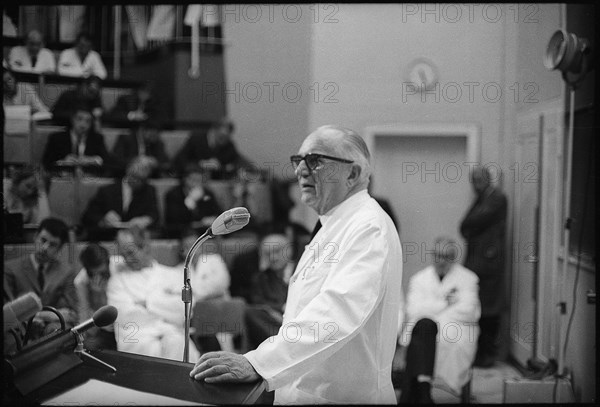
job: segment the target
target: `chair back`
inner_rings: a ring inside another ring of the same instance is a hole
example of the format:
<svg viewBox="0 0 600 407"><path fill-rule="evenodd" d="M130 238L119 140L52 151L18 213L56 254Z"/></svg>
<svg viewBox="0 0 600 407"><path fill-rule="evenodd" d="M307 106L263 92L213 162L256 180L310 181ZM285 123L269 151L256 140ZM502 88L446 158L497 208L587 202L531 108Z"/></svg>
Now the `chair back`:
<svg viewBox="0 0 600 407"><path fill-rule="evenodd" d="M225 332L237 335L243 335L245 328L244 319L246 304L243 298L232 298L230 299L214 299L196 302L193 308L193 315L191 321L191 325L194 329L194 334L200 336L210 336L220 332Z"/></svg>

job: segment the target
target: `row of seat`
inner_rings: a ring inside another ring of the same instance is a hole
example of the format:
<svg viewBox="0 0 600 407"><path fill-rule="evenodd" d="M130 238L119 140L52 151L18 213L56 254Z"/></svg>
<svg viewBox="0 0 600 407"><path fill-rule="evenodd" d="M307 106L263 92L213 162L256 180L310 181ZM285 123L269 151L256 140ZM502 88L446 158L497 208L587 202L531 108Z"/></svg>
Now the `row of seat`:
<svg viewBox="0 0 600 407"><path fill-rule="evenodd" d="M68 224L72 225L78 223L89 202L93 198L100 187L112 184L116 181L111 178L85 178L79 181L69 178L53 178L48 195L51 213L55 216L62 219ZM261 182L247 183L247 199L245 204L256 223L265 223L272 220L272 214L271 193L269 184ZM234 189L239 182L233 181L223 181L214 180L206 182L206 186L212 191L219 206L224 210L243 204L235 200ZM158 207L160 216L159 225L164 225L165 197L168 191L179 184L179 180L174 178L162 178L160 179L152 179L148 182L156 189Z"/></svg>
<svg viewBox="0 0 600 407"><path fill-rule="evenodd" d="M258 244L258 239L256 235L252 233L241 231L226 238L214 238L204 243L197 251L196 256L201 256L204 254L220 254L223 258L230 271L232 269L234 258L240 254L245 253L256 248ZM180 255L181 251L179 241L172 239L155 239L151 241L151 252L156 261L164 265L174 267L182 261ZM75 270L80 270L82 266L79 259L80 254L87 245L87 242L67 243L59 255L59 259L65 264L67 264ZM34 252L35 248L34 244L30 243L24 244L4 244L4 262ZM115 242L102 242L101 244L108 250L111 255L116 255L118 250L117 246Z"/></svg>
<svg viewBox="0 0 600 407"><path fill-rule="evenodd" d="M47 125L37 125L33 121L30 133L20 133L12 134L6 133L4 139L4 162L15 164L40 164L42 159L49 135L56 132L65 131L65 127L61 126ZM165 147L165 152L169 159L172 160L188 138L190 134L190 130L171 130L167 131L162 131L160 135ZM108 151L112 151L120 134L130 134L130 130L121 128L111 128L107 127L102 129L105 142Z"/></svg>

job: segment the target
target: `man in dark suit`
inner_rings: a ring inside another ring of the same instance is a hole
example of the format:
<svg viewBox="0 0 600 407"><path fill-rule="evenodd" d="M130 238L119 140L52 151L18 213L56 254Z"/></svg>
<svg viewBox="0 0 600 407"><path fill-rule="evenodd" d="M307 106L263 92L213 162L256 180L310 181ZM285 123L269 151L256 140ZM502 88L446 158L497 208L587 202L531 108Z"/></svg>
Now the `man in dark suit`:
<svg viewBox="0 0 600 407"><path fill-rule="evenodd" d="M202 169L196 164L191 163L186 166L183 174L180 185L175 187L168 191L165 197L165 211L164 215L166 232L171 237L178 237L184 227L190 227L194 229L206 228L210 226L215 219L222 211L210 189L205 186L203 180L204 175Z"/></svg>
<svg viewBox="0 0 600 407"><path fill-rule="evenodd" d="M232 139L234 128L234 124L230 121L225 118L213 124L207 133L200 133L196 132L192 133L184 145L174 158L174 163L181 172L186 164L191 162L200 164L205 170L209 171L213 178L218 179L226 179L235 176L237 170L244 167L250 168L250 163L238 151Z"/></svg>
<svg viewBox="0 0 600 407"><path fill-rule="evenodd" d="M166 153L164 144L160 136L160 132L161 126L159 122L153 120L149 120L141 123L138 128L133 128L130 134L120 134L112 151L112 158L114 162L113 169L114 167L113 176L121 178L124 174L127 166L136 156L145 156L152 160L154 169L151 174L152 177L158 177L168 174L170 167L169 159Z"/></svg>
<svg viewBox="0 0 600 407"><path fill-rule="evenodd" d="M89 238L93 240L110 240L114 238L117 229L137 226L143 229L151 227L157 222L159 218L155 188L147 183L152 168L146 157L138 157L127 166L126 174L122 181L100 188L94 198L90 201L82 219L82 225L88 230Z"/></svg>
<svg viewBox="0 0 600 407"><path fill-rule="evenodd" d="M478 349L474 366L489 367L493 365L496 354L496 343L500 322L500 317L504 307L504 295L503 291L504 281L505 255L505 234L507 203L506 197L499 189L491 184L491 175L485 167L475 167L471 175L471 183L477 196L475 201L461 222L460 229L461 233L467 242L467 254L464 266L474 272L479 278L480 289L479 293L481 305L480 334L478 341Z"/></svg>
<svg viewBox="0 0 600 407"><path fill-rule="evenodd" d="M76 110L84 106L92 113L97 125L99 125L99 121L102 115L103 111L101 95L101 81L99 77L92 75L82 80L78 87L74 89L67 90L61 94L52 108L53 120L57 125L69 125L71 119Z"/></svg>
<svg viewBox="0 0 600 407"><path fill-rule="evenodd" d="M48 170L55 170L58 168L57 163L71 166L80 165L85 167L85 169L99 175L103 172L104 167L109 159L103 136L92 129L93 116L90 110L85 106L81 106L75 109L71 117L70 125L67 131L55 133L51 134L46 144L44 154L42 159L44 167Z"/></svg>
<svg viewBox="0 0 600 407"><path fill-rule="evenodd" d="M73 281L75 276L75 271L59 260L59 254L68 238L68 229L66 224L59 219L51 218L46 218L40 224L35 236L35 246L33 252L6 262L4 272L4 303L11 301L29 292L33 292L39 296L43 305L55 307L63 316L70 327L74 326L78 321L77 310L77 296ZM57 326L58 318L55 314L48 311L42 311L37 313L34 319L34 330L33 337L48 333Z"/></svg>
<svg viewBox="0 0 600 407"><path fill-rule="evenodd" d="M123 95L119 97L114 107L103 117L103 121L119 126L135 128L139 124L149 120L153 120L163 122L166 118L162 107L158 99L153 96L153 85L149 82L144 82L134 93Z"/></svg>

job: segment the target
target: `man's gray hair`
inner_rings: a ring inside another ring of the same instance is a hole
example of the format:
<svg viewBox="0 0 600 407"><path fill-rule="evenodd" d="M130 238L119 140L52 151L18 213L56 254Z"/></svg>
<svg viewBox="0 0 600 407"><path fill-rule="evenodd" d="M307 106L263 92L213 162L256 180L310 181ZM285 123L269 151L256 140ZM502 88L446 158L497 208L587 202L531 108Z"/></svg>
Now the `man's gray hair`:
<svg viewBox="0 0 600 407"><path fill-rule="evenodd" d="M355 131L351 129L335 125L325 125L318 128L315 132L324 135L330 132L341 134L342 136L343 143L336 144L331 147L336 151L340 158L352 159L361 169L360 180L360 184L368 185L371 173L370 154L367 145L362 137Z"/></svg>

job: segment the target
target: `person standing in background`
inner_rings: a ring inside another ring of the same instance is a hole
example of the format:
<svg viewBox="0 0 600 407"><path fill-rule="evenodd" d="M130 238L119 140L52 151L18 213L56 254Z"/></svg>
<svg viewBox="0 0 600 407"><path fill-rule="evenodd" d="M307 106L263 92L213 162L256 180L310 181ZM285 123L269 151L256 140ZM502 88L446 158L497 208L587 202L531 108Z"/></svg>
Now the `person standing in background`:
<svg viewBox="0 0 600 407"><path fill-rule="evenodd" d="M480 332L477 353L474 365L480 367L489 367L493 365L497 354L497 340L501 319L501 314L505 305L504 301L505 235L507 207L507 198L498 188L492 185L490 172L487 168L480 166L474 168L470 176L470 180L476 195L476 199L462 220L460 226L460 231L467 243L467 253L464 265L467 269L472 270L479 278L480 289L479 293L481 305Z"/></svg>

